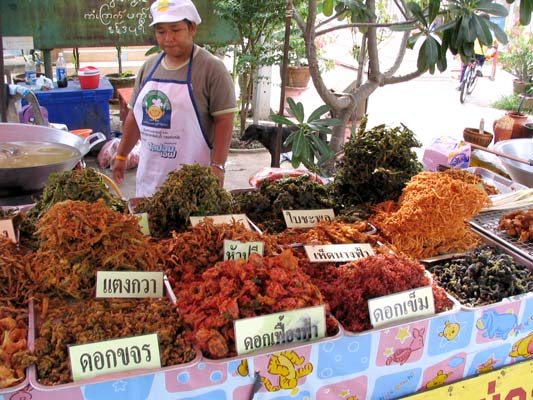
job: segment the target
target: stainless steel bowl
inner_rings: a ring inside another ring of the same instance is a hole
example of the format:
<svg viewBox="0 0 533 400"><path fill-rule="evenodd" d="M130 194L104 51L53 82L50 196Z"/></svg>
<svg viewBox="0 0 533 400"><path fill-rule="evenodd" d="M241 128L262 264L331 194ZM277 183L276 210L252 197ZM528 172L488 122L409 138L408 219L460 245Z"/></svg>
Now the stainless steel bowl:
<svg viewBox="0 0 533 400"><path fill-rule="evenodd" d="M0 123L0 142L41 142L60 143L74 148L78 151L76 156L61 162L50 164L16 168L0 168L0 188L9 191L11 190L34 191L42 189L46 184L48 177L51 173L66 171L72 169L91 148L97 144L106 140L106 136L103 133L97 132L84 139L79 136L66 131L48 127L28 124L8 123Z"/></svg>
<svg viewBox="0 0 533 400"><path fill-rule="evenodd" d="M502 153L518 157L522 159L529 160L533 159L533 138L523 138L521 139L511 139L498 142L494 145L494 149ZM506 158L499 156L500 160L513 181L520 183L530 188L533 188L533 166Z"/></svg>

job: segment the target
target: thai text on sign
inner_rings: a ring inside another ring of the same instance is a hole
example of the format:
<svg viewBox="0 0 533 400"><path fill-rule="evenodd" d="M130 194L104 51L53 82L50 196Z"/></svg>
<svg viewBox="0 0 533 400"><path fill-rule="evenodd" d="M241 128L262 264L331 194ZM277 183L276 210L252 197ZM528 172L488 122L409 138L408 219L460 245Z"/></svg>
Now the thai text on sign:
<svg viewBox="0 0 533 400"><path fill-rule="evenodd" d="M74 381L77 381L111 373L128 371L138 369L144 369L161 368L159 345L157 334L152 334L86 344L69 346L69 355L71 368Z"/></svg>
<svg viewBox="0 0 533 400"><path fill-rule="evenodd" d="M366 243L362 243L358 244L349 244L327 245L305 245L304 248L308 257L311 262L348 262L357 260L375 254L370 244Z"/></svg>
<svg viewBox="0 0 533 400"><path fill-rule="evenodd" d="M322 221L326 221L330 222L335 219L334 211L331 209L320 209L316 210L283 210L283 214L287 228L308 228L312 227L316 225Z"/></svg>
<svg viewBox="0 0 533 400"><path fill-rule="evenodd" d="M435 314L434 298L431 286L427 286L419 288L413 289L397 293L368 300L369 313L372 326L376 328L399 320L408 319Z"/></svg>
<svg viewBox="0 0 533 400"><path fill-rule="evenodd" d="M254 253L258 254L262 256L264 253L264 242L244 242L229 240L224 240L224 260L232 260L241 259L248 260L251 254Z"/></svg>
<svg viewBox="0 0 533 400"><path fill-rule="evenodd" d="M159 298L163 296L163 272L135 271L97 271L96 294L96 298Z"/></svg>
<svg viewBox="0 0 533 400"><path fill-rule="evenodd" d="M321 306L311 307L255 317L236 320L234 325L236 349L238 354L245 354L265 348L296 342L305 342L325 337L326 332L325 313L325 308L322 304Z"/></svg>

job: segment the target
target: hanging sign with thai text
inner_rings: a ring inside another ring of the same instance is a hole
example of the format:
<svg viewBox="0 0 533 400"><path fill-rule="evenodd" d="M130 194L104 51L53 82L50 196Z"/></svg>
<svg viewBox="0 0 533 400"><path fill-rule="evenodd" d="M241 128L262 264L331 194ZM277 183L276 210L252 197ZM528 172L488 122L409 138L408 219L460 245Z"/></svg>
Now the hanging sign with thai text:
<svg viewBox="0 0 533 400"><path fill-rule="evenodd" d="M261 349L290 343L305 342L322 338L326 336L325 309L324 305L311 307L255 317L241 319L234 321L235 340L237 352L239 355L257 351Z"/></svg>
<svg viewBox="0 0 533 400"><path fill-rule="evenodd" d="M315 226L322 221L332 222L335 218L333 209L320 209L316 210L283 210L283 214L287 228L309 228Z"/></svg>
<svg viewBox="0 0 533 400"><path fill-rule="evenodd" d="M346 262L355 261L362 258L373 255L375 254L370 244L366 243L361 243L357 244L349 244L327 245L305 245L304 248L308 257L311 262Z"/></svg>
<svg viewBox="0 0 533 400"><path fill-rule="evenodd" d="M426 287L417 288L397 293L368 300L368 306L371 323L374 328L380 327L396 321L435 314L434 298L431 286L424 286Z"/></svg>
<svg viewBox="0 0 533 400"><path fill-rule="evenodd" d="M158 298L163 297L163 277L164 273L156 271L97 271L96 282L96 298Z"/></svg>
<svg viewBox="0 0 533 400"><path fill-rule="evenodd" d="M87 344L69 346L69 356L73 380L77 381L117 372L122 372L139 369L148 369L161 368L160 355L158 337L156 333L145 335L118 339L91 343Z"/></svg>
<svg viewBox="0 0 533 400"><path fill-rule="evenodd" d="M232 260L241 259L248 260L251 254L254 253L258 254L262 256L264 253L264 242L244 242L229 240L224 240L224 260Z"/></svg>

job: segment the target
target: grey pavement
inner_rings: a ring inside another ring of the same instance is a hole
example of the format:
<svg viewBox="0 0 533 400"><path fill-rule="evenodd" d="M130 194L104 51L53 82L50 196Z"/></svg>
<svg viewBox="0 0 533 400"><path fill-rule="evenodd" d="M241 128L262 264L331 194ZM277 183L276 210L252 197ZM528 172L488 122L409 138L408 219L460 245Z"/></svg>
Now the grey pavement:
<svg viewBox="0 0 533 400"><path fill-rule="evenodd" d="M491 103L503 96L512 93L512 76L498 67L494 80L489 80L492 65L486 62L483 71L485 77L480 79L472 95L468 96L464 104L460 103L457 88L460 63L457 59L450 56L448 63L448 70L443 73L427 74L408 82L380 87L368 99L368 128L381 124L396 126L402 123L412 130L424 146L416 151L421 160L423 149L439 136L448 136L461 141L464 127L478 127L481 119L484 119L486 131L492 131L493 121L504 115L504 111L491 108ZM250 176L270 165L270 155L266 150L252 151L231 150L228 158L225 184L225 188L230 190L250 187L249 180ZM328 55L333 54L336 60L334 69L325 73L325 81L328 87L341 92L355 77L356 72L349 54L349 43L344 39L328 45ZM304 104L306 112L310 112L324 103L311 85L296 98ZM271 107L274 112L278 112L280 88L279 70L274 69L272 73L271 96ZM134 185L135 171L128 171L125 184L121 187L124 197L129 198L134 196ZM409 72L416 64L417 49L408 52L402 73ZM384 56L384 65L393 60L386 57L392 53L388 49L394 50L395 39L383 42L381 52ZM109 170L103 170L107 175L111 174ZM287 162L281 166L290 166Z"/></svg>

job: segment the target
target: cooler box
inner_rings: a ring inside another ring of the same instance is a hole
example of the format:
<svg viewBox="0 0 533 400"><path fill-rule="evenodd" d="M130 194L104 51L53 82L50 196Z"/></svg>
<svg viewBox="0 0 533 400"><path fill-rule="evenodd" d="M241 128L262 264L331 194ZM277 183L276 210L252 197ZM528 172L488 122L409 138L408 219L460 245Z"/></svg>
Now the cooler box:
<svg viewBox="0 0 533 400"><path fill-rule="evenodd" d="M66 125L70 130L89 128L96 132L102 132L109 138L111 132L109 112L109 101L113 95L113 88L108 79L102 76L97 89L81 89L79 81L75 80L69 80L67 88L56 88L46 91L36 91L34 92L41 106L45 107L48 111L48 120L52 123L61 123Z"/></svg>

